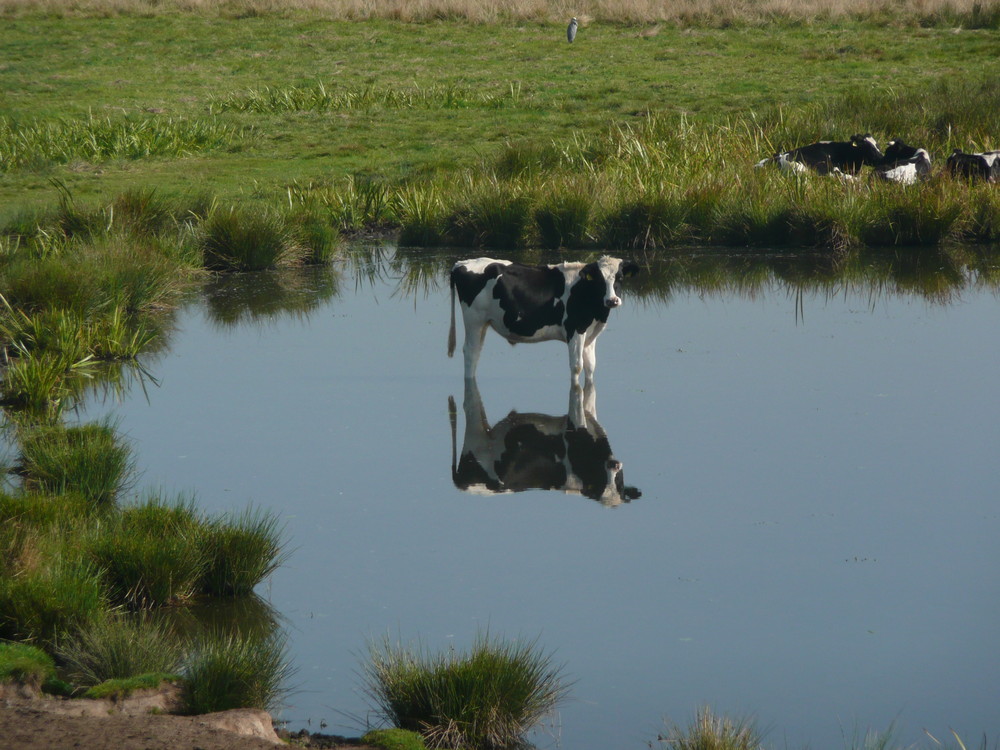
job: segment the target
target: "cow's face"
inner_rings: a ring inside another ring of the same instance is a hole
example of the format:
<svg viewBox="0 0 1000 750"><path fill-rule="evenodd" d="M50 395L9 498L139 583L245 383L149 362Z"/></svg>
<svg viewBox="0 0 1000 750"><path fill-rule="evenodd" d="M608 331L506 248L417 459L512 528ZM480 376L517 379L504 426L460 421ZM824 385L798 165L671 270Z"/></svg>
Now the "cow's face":
<svg viewBox="0 0 1000 750"><path fill-rule="evenodd" d="M598 499L603 505L611 507L630 502L631 500L641 497L642 493L637 488L625 485L621 462L612 458L605 462L606 474L606 481L605 486Z"/></svg>
<svg viewBox="0 0 1000 750"><path fill-rule="evenodd" d="M603 303L608 308L614 308L622 305L621 292L621 282L623 278L637 274L639 270L638 265L633 262L607 256L603 256L599 261L589 264L582 269L581 276L586 281L603 284Z"/></svg>

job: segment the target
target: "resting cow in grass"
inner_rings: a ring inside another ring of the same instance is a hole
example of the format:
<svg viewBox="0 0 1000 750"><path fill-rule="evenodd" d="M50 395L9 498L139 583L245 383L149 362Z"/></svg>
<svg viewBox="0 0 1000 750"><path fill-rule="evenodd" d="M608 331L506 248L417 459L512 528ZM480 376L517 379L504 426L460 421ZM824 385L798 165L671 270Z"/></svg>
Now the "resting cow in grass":
<svg viewBox="0 0 1000 750"><path fill-rule="evenodd" d="M993 151L973 153L963 152L956 148L946 161L947 170L954 176L972 180L983 180L989 182L1000 182L1000 151Z"/></svg>
<svg viewBox="0 0 1000 750"><path fill-rule="evenodd" d="M784 171L800 173L810 169L822 175L830 174L837 170L845 174L856 174L865 164L872 166L882 163L883 155L871 134L856 134L851 136L849 141L821 141L776 154L757 163L756 167L763 167L773 162Z"/></svg>
<svg viewBox="0 0 1000 750"><path fill-rule="evenodd" d="M571 383L578 384L581 371L587 384L592 382L596 363L596 340L605 327L611 310L621 305L621 281L639 272L639 267L633 262L605 256L593 263L568 262L555 265L525 265L504 260L482 258L458 261L450 272L451 299L452 303L448 355L452 357L456 344L455 325L455 294L460 299L465 329L464 354L466 379L474 379L486 331L491 327L512 344L556 340L566 342L569 350Z"/></svg>
<svg viewBox="0 0 1000 750"><path fill-rule="evenodd" d="M881 163L875 167L875 175L882 180L904 184L912 184L929 177L931 169L931 160L929 154L925 149L908 145L900 139L889 141Z"/></svg>
<svg viewBox="0 0 1000 750"><path fill-rule="evenodd" d="M616 506L641 496L640 490L625 485L621 463L613 456L607 436L595 417L596 394L592 385L582 390L579 386L571 387L569 413L564 416L512 412L490 427L475 380L466 380L464 402L465 432L461 456L456 452L457 413L454 398L448 397L452 444L452 478L457 489L474 494L487 495L533 490L554 490L588 497L608 506Z"/></svg>

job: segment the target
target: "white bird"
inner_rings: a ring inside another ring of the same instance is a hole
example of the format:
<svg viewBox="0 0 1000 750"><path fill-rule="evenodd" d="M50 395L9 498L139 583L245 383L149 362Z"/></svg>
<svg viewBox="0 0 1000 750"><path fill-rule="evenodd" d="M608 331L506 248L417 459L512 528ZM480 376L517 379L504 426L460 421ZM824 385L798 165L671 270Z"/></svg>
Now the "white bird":
<svg viewBox="0 0 1000 750"><path fill-rule="evenodd" d="M573 17L570 22L567 29L567 36L568 42L572 43L574 40L576 35L578 24L577 18Z"/></svg>

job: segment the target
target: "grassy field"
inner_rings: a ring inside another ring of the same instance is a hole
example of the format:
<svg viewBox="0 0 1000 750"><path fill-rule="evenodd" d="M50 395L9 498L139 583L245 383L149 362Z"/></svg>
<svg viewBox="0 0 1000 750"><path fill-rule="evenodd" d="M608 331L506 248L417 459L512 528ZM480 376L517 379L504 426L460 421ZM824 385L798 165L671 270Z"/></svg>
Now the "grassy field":
<svg viewBox="0 0 1000 750"><path fill-rule="evenodd" d="M349 175L376 177L395 183L455 173L493 157L507 142L564 143L654 114L698 124L777 116L874 89L933 109L936 81L1000 81L1000 35L994 30L949 25L956 19L938 12L935 25L920 25L917 13L896 14L912 23L887 26L841 14L821 22L779 17L771 24L749 22L725 28L647 22L615 23L593 19L582 24L576 43L566 44L561 10L501 17L486 23L472 19L413 21L378 18L360 21L333 17L322 8L269 13L260 10L179 12L174 10L111 12L107 4L89 12L45 13L8 2L0 54L0 221L29 206L54 204L53 177L63 182L77 201L103 200L128 188L155 189L163 194L205 192L226 199L283 199L289 186L331 184ZM847 137L817 124L802 138ZM749 164L767 153L729 154L730 160ZM876 131L860 116L850 132ZM985 148L999 144L962 142L955 146ZM882 140L905 133L876 133ZM1000 139L1000 113L994 133Z"/></svg>

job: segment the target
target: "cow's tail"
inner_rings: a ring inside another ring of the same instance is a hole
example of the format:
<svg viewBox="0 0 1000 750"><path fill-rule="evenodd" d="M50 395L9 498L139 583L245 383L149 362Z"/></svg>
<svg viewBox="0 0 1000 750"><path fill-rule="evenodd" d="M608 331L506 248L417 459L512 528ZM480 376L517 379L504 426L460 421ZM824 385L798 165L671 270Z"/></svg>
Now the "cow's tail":
<svg viewBox="0 0 1000 750"><path fill-rule="evenodd" d="M451 313L449 337L448 338L448 356L452 357L456 347L456 328L455 305L455 284L453 276L450 275Z"/></svg>
<svg viewBox="0 0 1000 750"><path fill-rule="evenodd" d="M449 394L448 402L449 418L451 431L452 457L452 470L453 480L457 485L457 446L456 442L457 424L457 406L454 397Z"/></svg>

